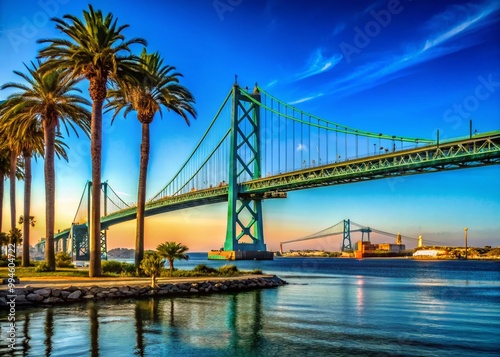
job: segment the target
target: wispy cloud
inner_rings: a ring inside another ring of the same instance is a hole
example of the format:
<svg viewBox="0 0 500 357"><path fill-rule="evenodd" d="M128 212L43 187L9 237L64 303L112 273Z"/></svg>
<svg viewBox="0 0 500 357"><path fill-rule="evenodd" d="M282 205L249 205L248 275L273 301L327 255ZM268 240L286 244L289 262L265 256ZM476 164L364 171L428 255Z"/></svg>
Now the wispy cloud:
<svg viewBox="0 0 500 357"><path fill-rule="evenodd" d="M304 144L298 144L297 148L295 149L298 151L307 151L307 146Z"/></svg>
<svg viewBox="0 0 500 357"><path fill-rule="evenodd" d="M309 101L317 98L323 95L323 94L321 91L310 96L304 97L288 103L288 104L292 105L301 103Z"/></svg>
<svg viewBox="0 0 500 357"><path fill-rule="evenodd" d="M332 36L335 36L342 32L346 27L346 23L342 22L339 22L335 27L332 33Z"/></svg>
<svg viewBox="0 0 500 357"><path fill-rule="evenodd" d="M276 79L274 80L273 80L266 84L266 87L269 88L275 86L278 82L278 80Z"/></svg>
<svg viewBox="0 0 500 357"><path fill-rule="evenodd" d="M416 65L459 51L477 44L481 39L464 39L463 37L491 24L491 15L500 9L500 5L496 2L481 4L468 4L450 7L442 13L433 17L423 26L427 33L425 38L406 45L406 50L402 53L387 53L378 60L358 67L352 72L330 83L319 91L315 92L293 102L295 104L315 99L321 96L335 94L348 95L368 89L404 75L403 70Z"/></svg>
<svg viewBox="0 0 500 357"><path fill-rule="evenodd" d="M324 50L318 47L311 55L307 64L306 69L296 74L293 79L294 81L303 79L325 72L330 70L336 66L342 59L343 57L341 54L337 53L332 56L328 57L323 54Z"/></svg>

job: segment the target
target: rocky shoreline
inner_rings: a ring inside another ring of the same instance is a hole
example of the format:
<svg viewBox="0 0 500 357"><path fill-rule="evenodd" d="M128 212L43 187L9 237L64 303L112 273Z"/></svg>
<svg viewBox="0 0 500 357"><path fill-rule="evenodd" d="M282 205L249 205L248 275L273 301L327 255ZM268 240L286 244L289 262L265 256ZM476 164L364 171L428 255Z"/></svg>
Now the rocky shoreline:
<svg viewBox="0 0 500 357"><path fill-rule="evenodd" d="M272 276L268 277L231 279L213 281L209 280L196 282L184 282L160 284L154 289L146 285L121 285L118 283L113 286L71 286L60 288L38 287L33 287L27 286L23 288L16 288L15 293L11 293L7 290L0 290L0 306L7 306L11 304L13 298L16 307L64 305L79 302L126 298L142 298L160 296L196 295L227 292L242 291L254 289L272 288L288 284L277 276Z"/></svg>

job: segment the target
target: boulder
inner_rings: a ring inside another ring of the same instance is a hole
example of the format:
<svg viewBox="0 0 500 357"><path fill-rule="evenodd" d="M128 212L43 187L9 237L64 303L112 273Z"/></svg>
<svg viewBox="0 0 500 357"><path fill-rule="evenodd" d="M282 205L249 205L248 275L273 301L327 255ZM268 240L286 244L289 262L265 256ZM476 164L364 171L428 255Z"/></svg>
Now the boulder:
<svg viewBox="0 0 500 357"><path fill-rule="evenodd" d="M44 298L43 303L51 304L63 302L63 300L57 297L50 297L45 299Z"/></svg>
<svg viewBox="0 0 500 357"><path fill-rule="evenodd" d="M40 295L44 297L49 297L51 293L51 290L49 289L38 289L33 291L34 294Z"/></svg>
<svg viewBox="0 0 500 357"><path fill-rule="evenodd" d="M40 301L44 300L44 297L40 295L32 293L30 294L25 298L29 301Z"/></svg>
<svg viewBox="0 0 500 357"><path fill-rule="evenodd" d="M56 288L54 288L53 290L52 288L51 295L54 297L59 297L61 294L61 290Z"/></svg>
<svg viewBox="0 0 500 357"><path fill-rule="evenodd" d="M60 296L64 299L66 299L71 293L71 292L63 290L62 290L60 294Z"/></svg>
<svg viewBox="0 0 500 357"><path fill-rule="evenodd" d="M189 292L192 293L198 293L198 290L192 287L193 288L190 288Z"/></svg>
<svg viewBox="0 0 500 357"><path fill-rule="evenodd" d="M82 294L83 293L79 290L75 290L77 291L74 291L69 295L67 297L68 300L75 300L79 299Z"/></svg>

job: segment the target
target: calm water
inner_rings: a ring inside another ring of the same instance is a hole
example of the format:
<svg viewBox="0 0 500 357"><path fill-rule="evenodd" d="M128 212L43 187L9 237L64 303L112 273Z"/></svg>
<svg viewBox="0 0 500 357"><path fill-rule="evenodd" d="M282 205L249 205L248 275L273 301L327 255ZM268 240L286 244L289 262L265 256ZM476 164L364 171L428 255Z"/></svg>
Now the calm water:
<svg viewBox="0 0 500 357"><path fill-rule="evenodd" d="M135 356L335 356L394 355L459 356L500 356L500 263L471 261L428 261L368 259L281 259L271 261L241 261L236 264L242 269L260 268L266 272L275 273L291 283L285 287L240 293L190 297L95 303L17 312L17 355L36 356ZM224 262L205 261L206 254L191 254L191 260L176 265L191 268L200 263L218 266ZM3 313L1 355L9 355L5 345L6 321Z"/></svg>

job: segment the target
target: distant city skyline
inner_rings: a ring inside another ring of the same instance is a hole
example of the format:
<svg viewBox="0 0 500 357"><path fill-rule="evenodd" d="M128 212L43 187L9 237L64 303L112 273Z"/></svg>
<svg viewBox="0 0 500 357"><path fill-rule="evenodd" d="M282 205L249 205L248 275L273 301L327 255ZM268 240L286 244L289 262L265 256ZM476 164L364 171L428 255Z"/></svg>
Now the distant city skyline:
<svg viewBox="0 0 500 357"><path fill-rule="evenodd" d="M124 36L146 38L149 52L159 51L167 62L184 75L182 82L195 95L198 117L188 128L182 119L171 113L156 118L151 127L151 154L148 178L148 198L157 193L180 167L203 134L232 85L237 74L239 84L252 88L256 82L274 96L325 119L365 130L434 139L439 129L441 140L469 135L469 120L480 133L500 129L500 5L495 1L443 1L435 3L406 0L340 2L320 0L313 5L298 1L196 1L187 3L174 1L120 2L91 1L94 8L113 13L121 24L130 24ZM279 250L279 242L305 236L347 219L382 230L454 245L463 245L463 228L468 226L469 246L500 245L500 166L494 166L395 178L290 192L287 199L264 201L264 231L268 250ZM41 0L36 2L0 2L0 84L21 81L12 71L25 71L23 64L34 61L41 46L36 43L37 39L62 37L49 18L70 14L80 17L88 1ZM168 239L182 242L195 252L223 247L226 228L227 204L215 204L146 218L145 245L147 250ZM117 118L111 127L111 114L105 114L103 122L103 180L107 180L116 192L128 202L136 202L139 164L140 124L132 112L125 120ZM56 230L68 228L73 220L84 185L91 175L90 146L88 137L69 135L69 162L56 162ZM31 244L45 235L43 159L39 158L33 168L32 212L38 224L32 229ZM134 247L135 220L109 228L108 247ZM301 248L338 250L342 240L338 238L287 245L287 249ZM6 182L3 206L3 231L10 230L9 188ZM22 213L23 183L17 181L17 215ZM88 81L78 85L88 97ZM0 100L4 100L12 91L0 91ZM375 242L390 240L372 235ZM417 242L402 241L410 248Z"/></svg>

